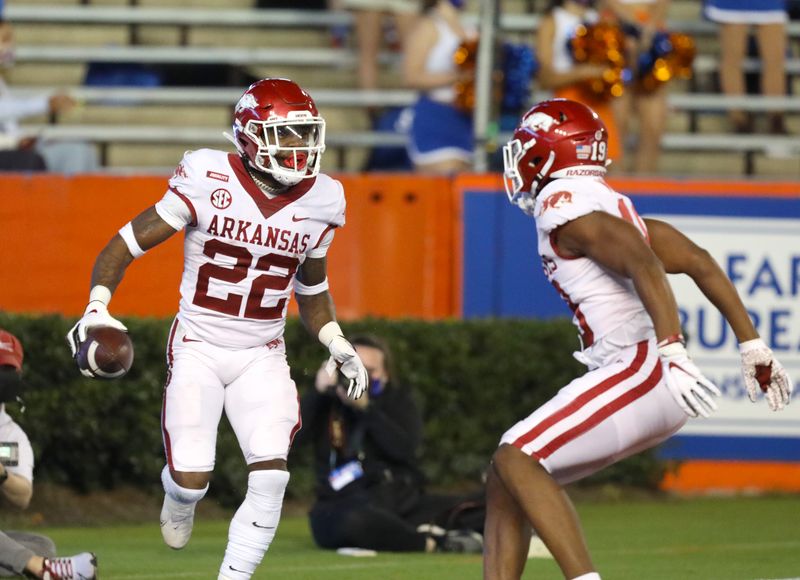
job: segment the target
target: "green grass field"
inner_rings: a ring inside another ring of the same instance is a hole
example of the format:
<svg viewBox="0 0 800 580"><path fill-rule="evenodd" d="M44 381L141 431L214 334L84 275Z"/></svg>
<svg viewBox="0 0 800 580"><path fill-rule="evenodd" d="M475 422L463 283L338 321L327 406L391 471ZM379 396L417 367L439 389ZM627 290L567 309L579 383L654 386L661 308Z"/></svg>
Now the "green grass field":
<svg viewBox="0 0 800 580"><path fill-rule="evenodd" d="M774 579L800 578L800 497L767 497L763 498L742 498L582 503L578 505L595 561L605 580L695 579L699 580ZM225 544L227 521L198 521L189 547L177 553L162 545L158 525L81 528L55 528L42 530L56 541L62 555L90 549L98 553L101 580L190 579L215 579ZM279 535L254 578L349 580L460 580L481 578L481 558L475 555L380 554L372 558L345 557L314 548L304 517L293 517L282 520ZM552 560L529 560L524 579L557 579L562 577Z"/></svg>

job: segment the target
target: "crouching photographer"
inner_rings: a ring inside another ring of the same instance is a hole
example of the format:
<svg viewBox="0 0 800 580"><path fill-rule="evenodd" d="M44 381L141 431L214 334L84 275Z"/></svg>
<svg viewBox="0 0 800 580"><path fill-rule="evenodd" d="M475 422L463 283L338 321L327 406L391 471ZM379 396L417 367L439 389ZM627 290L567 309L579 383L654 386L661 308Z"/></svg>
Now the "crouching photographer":
<svg viewBox="0 0 800 580"><path fill-rule="evenodd" d="M417 465L423 430L422 418L409 387L393 380L391 353L384 342L372 335L353 338L352 343L368 371L369 388L360 399L352 400L346 396L346 390L324 364L317 374L315 388L309 389L301 400L302 424L297 443L312 441L317 484L316 499L310 513L310 525L316 545L326 549L355 548L380 551L457 552L482 552L482 533L485 508L483 490L471 497L431 494L426 491L424 478Z"/></svg>
<svg viewBox="0 0 800 580"><path fill-rule="evenodd" d="M6 412L6 403L18 402L23 391L22 373L23 349L19 340L9 332L0 329L0 496L4 501L3 510L9 506L23 510L29 505L33 492L32 484L34 463L33 451L26 433ZM51 539L42 535L18 531L2 530L0 534L0 576L24 576L46 580L94 580L96 576L96 557L89 552L70 557L56 557L56 547Z"/></svg>

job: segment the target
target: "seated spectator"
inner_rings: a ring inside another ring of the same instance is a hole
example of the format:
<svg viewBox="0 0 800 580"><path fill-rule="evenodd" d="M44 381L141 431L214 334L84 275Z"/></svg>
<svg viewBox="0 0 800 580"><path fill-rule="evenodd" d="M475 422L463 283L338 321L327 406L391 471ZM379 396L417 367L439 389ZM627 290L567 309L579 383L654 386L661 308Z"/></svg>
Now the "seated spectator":
<svg viewBox="0 0 800 580"><path fill-rule="evenodd" d="M33 451L28 437L18 424L6 413L5 403L18 400L21 389L21 375L24 349L18 339L7 331L0 329L0 496L9 504L20 509L26 509L32 496L32 484L34 461ZM56 557L56 547L51 539L42 535L24 532L3 530L0 534L0 576L25 576L47 580L94 580L96 576L96 557L89 552L70 557Z"/></svg>
<svg viewBox="0 0 800 580"><path fill-rule="evenodd" d="M704 15L710 20L719 24L720 54L719 70L721 87L724 94L740 96L745 93L743 63L747 50L749 32L753 24L759 48L762 72L761 77L761 93L766 96L785 96L787 92L785 70L787 43L786 25L787 21L787 0L704 0ZM746 112L734 110L729 112L729 119L736 133L753 133L753 120ZM776 134L786 134L783 113L777 112L769 115L769 132Z"/></svg>
<svg viewBox="0 0 800 580"><path fill-rule="evenodd" d="M358 400L350 400L324 365L317 374L315 386L301 400L303 427L298 435L298 443L312 441L317 484L317 497L310 513L310 524L314 540L321 548L334 549L346 547L397 552L481 552L484 504L482 491L473 498L430 494L425 489L424 478L417 465L419 447L422 441L422 420L410 389L394 380L390 351L382 341L373 336L355 337L352 342L369 373L369 390Z"/></svg>
<svg viewBox="0 0 800 580"><path fill-rule="evenodd" d="M97 153L94 147L86 143L59 141L23 137L17 121L30 117L49 114L54 115L64 113L74 108L76 104L75 100L65 93L44 94L33 97L14 97L0 75L0 171L40 171L44 170L70 174L96 171L99 165ZM13 64L14 45L12 28L9 23L0 21L0 72Z"/></svg>
<svg viewBox="0 0 800 580"><path fill-rule="evenodd" d="M455 86L459 81L472 82L472 72L458 69L455 63L454 56L459 47L469 40L474 40L461 23L460 12L462 0L422 0L422 14L408 37L404 57L403 77L406 86L420 91L420 96L414 108L414 116L410 131L409 155L417 171L436 174L450 174L465 171L471 167L474 147L472 112L457 108L455 104L456 96Z"/></svg>

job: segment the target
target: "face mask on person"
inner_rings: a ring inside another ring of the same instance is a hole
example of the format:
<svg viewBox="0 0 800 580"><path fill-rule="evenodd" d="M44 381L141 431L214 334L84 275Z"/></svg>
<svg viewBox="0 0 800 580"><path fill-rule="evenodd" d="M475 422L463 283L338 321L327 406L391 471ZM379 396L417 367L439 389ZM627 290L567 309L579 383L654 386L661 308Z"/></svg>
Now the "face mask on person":
<svg viewBox="0 0 800 580"><path fill-rule="evenodd" d="M385 388L386 383L380 379L370 379L369 384L369 397L375 397L381 395Z"/></svg>
<svg viewBox="0 0 800 580"><path fill-rule="evenodd" d="M9 368L2 368L0 371L0 403L5 402L12 402L17 401L22 391L22 386L21 375L15 369Z"/></svg>

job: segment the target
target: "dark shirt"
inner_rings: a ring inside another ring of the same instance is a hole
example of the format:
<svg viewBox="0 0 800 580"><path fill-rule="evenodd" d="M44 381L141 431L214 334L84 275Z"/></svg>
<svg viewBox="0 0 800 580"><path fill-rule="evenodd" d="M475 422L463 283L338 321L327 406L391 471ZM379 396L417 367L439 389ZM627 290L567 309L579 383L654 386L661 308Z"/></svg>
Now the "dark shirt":
<svg viewBox="0 0 800 580"><path fill-rule="evenodd" d="M333 390L323 394L312 388L302 397L301 408L303 425L295 444L311 441L313 445L314 466L317 483L317 495L321 499L348 495L356 491L369 490L386 482L395 482L419 488L423 485L423 477L417 466L417 456L422 440L422 419L409 388L388 383L379 395L371 396L368 407L362 411L343 404ZM354 460L360 461L364 472L362 477L337 492L330 486L328 478L331 470Z"/></svg>

